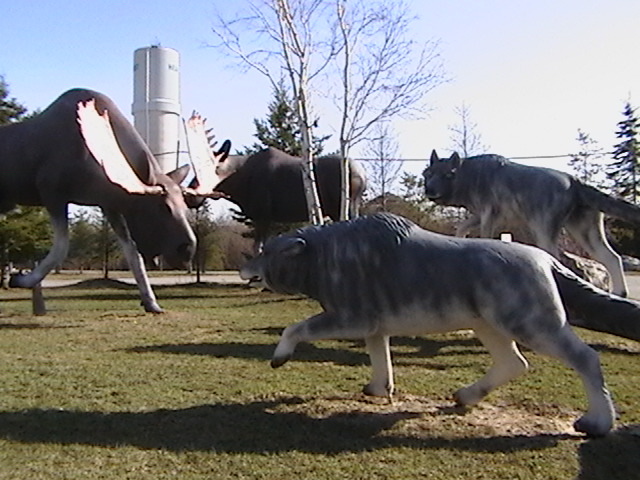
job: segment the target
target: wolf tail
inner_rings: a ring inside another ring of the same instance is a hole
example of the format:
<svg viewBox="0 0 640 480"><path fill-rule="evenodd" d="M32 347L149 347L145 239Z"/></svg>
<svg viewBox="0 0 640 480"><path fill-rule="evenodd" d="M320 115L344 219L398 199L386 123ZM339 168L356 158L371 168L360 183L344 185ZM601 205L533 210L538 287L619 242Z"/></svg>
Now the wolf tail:
<svg viewBox="0 0 640 480"><path fill-rule="evenodd" d="M621 199L613 197L591 186L581 183L580 182L578 191L581 202L591 207L614 217L634 223L640 224L640 207Z"/></svg>
<svg viewBox="0 0 640 480"><path fill-rule="evenodd" d="M640 341L640 302L627 299L608 293L583 280L558 262L554 260L553 269L553 275L568 315L568 321L571 325L595 331L607 333L634 340Z"/></svg>

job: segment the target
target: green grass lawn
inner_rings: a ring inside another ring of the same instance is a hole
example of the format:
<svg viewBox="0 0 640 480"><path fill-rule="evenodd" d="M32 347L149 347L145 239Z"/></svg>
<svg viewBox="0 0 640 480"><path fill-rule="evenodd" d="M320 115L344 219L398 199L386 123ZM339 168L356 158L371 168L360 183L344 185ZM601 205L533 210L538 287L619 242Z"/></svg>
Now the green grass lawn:
<svg viewBox="0 0 640 480"><path fill-rule="evenodd" d="M574 433L570 425L585 407L585 396L576 374L556 362L525 351L532 367L528 374L491 394L480 406L464 412L453 407L451 392L480 376L490 362L480 343L466 333L392 339L397 392L394 403L363 396L360 392L371 371L361 342L323 342L299 346L293 360L281 369L271 370L269 360L282 328L319 310L314 301L238 287L213 285L156 288L156 292L167 313L160 315L142 313L135 288L70 287L45 290L49 315L32 317L29 291L13 290L0 293L0 479L421 479L640 479L640 409L637 390L640 383L640 348L636 343L581 330L580 334L599 351L619 415L617 430L605 438L590 440Z"/></svg>

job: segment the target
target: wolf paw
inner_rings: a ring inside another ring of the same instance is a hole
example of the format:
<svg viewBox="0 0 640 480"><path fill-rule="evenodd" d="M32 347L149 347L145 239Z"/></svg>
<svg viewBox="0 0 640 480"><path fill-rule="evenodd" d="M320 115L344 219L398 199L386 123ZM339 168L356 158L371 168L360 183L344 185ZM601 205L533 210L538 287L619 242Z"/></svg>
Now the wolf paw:
<svg viewBox="0 0 640 480"><path fill-rule="evenodd" d="M291 355L287 355L285 356L277 357L273 357L270 363L271 367L275 369L280 367L289 361L291 357Z"/></svg>
<svg viewBox="0 0 640 480"><path fill-rule="evenodd" d="M391 398L393 394L394 389L394 385L387 385L381 388L380 386L369 383L363 387L363 393L368 396L385 397Z"/></svg>
<svg viewBox="0 0 640 480"><path fill-rule="evenodd" d="M487 394L484 392L479 390L473 386L462 388L453 394L453 398L456 404L463 407L472 406L478 403Z"/></svg>
<svg viewBox="0 0 640 480"><path fill-rule="evenodd" d="M588 436L593 437L601 437L605 435L610 431L614 424L610 421L600 421L589 418L585 416L586 417L582 417L575 422L573 426L576 431L584 433Z"/></svg>

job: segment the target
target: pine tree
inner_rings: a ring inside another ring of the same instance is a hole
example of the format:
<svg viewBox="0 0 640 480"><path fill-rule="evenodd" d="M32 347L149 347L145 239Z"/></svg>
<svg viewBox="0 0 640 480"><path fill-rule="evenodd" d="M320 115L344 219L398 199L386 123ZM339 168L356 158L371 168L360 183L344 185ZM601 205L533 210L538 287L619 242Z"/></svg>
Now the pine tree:
<svg viewBox="0 0 640 480"><path fill-rule="evenodd" d="M3 76L0 76L0 125L4 125L22 120L26 113L27 109L14 98L9 98L9 88Z"/></svg>
<svg viewBox="0 0 640 480"><path fill-rule="evenodd" d="M45 210L40 207L23 207L7 212L0 212L0 272L4 272L7 264L11 262L20 262L27 264L32 260L43 255L50 245L51 231ZM0 126L17 122L27 118L27 109L14 98L9 98L9 87L3 76L0 76ZM0 286L4 286L5 275L0 275Z"/></svg>
<svg viewBox="0 0 640 480"><path fill-rule="evenodd" d="M274 99L268 106L268 114L266 119L253 119L256 130L255 137L260 141L244 149L243 154L251 154L267 147L274 147L296 157L302 155L302 141L296 114L292 107L292 99L282 80L274 89ZM323 144L330 136L312 137L314 156L322 154ZM317 119L313 126L317 126Z"/></svg>
<svg viewBox="0 0 640 480"><path fill-rule="evenodd" d="M630 102L626 102L624 108L623 113L624 119L617 123L618 128L616 135L620 142L614 146L613 161L607 168L607 177L612 181L614 192L619 196L633 203L637 203L638 183L640 180L640 166L638 161L640 153L640 146L638 138L638 132L640 125L635 109L631 106Z"/></svg>

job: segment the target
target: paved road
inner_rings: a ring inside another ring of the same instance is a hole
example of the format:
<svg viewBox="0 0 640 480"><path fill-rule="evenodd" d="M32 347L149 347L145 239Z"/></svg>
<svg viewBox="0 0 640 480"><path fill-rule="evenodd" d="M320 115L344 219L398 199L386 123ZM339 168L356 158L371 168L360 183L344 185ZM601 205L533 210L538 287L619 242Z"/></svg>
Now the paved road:
<svg viewBox="0 0 640 480"><path fill-rule="evenodd" d="M197 279L195 274L178 273L158 276L149 276L151 285L175 285L195 283ZM243 284L247 282L241 280L237 271L220 271L205 274L201 274L201 281L206 282L226 284ZM51 287L60 287L72 285L87 279L96 279L101 277L92 275L85 278L79 278L75 275L65 278L65 273L59 274L51 274L43 280L42 284L44 288ZM111 275L110 279L132 284L136 284L134 280L131 276L118 272Z"/></svg>
<svg viewBox="0 0 640 480"><path fill-rule="evenodd" d="M640 300L640 274L634 273L636 274L626 274L625 277L626 278L629 290L629 297L636 300Z"/></svg>
<svg viewBox="0 0 640 480"><path fill-rule="evenodd" d="M192 283L196 282L196 274L178 273L180 274L170 274L159 276L151 276L150 281L152 285L176 285ZM201 281L206 282L226 284L246 284L241 280L237 271L218 271L201 275ZM43 281L43 287L58 287L71 285L80 282L76 275L71 278L65 278L65 273L60 274L52 274ZM629 297L640 301L640 273L628 274L625 275L629 288ZM117 272L110 278L135 285L133 278L129 275L122 272ZM95 275L88 278L100 278Z"/></svg>

